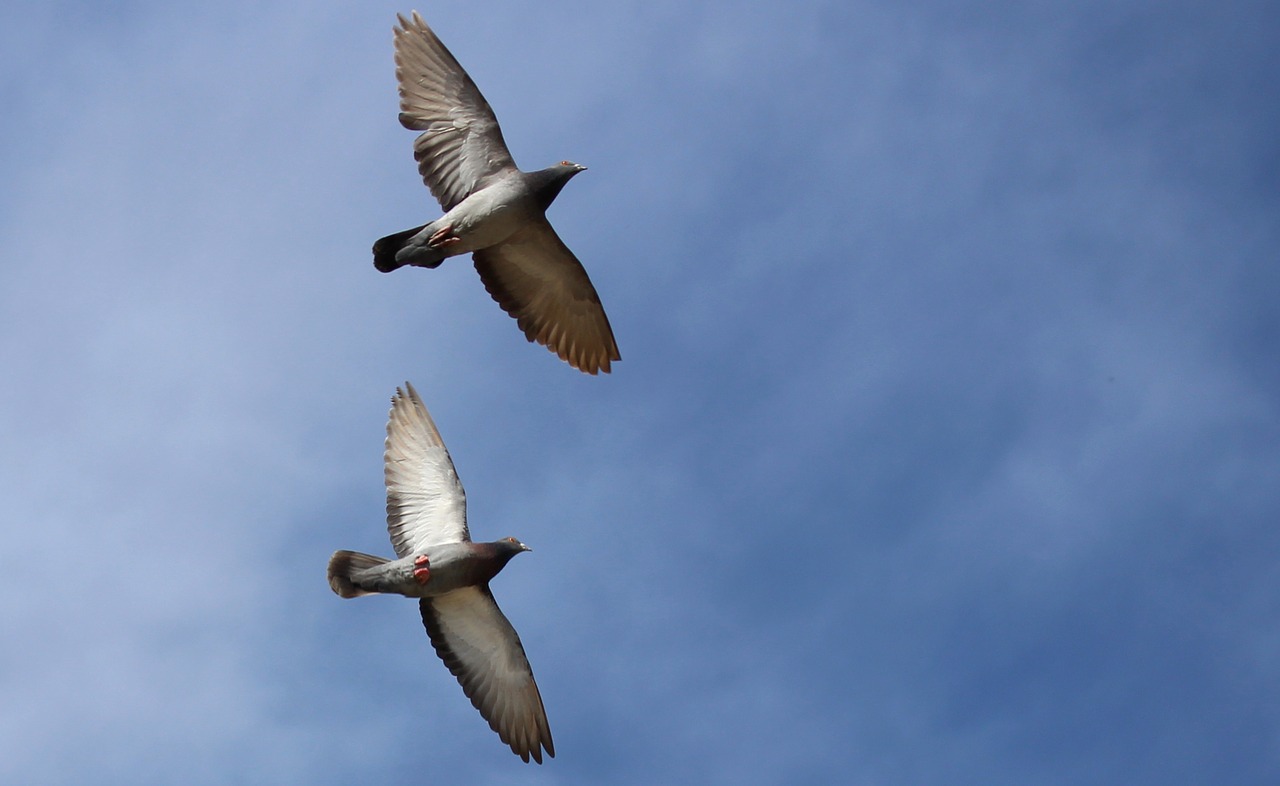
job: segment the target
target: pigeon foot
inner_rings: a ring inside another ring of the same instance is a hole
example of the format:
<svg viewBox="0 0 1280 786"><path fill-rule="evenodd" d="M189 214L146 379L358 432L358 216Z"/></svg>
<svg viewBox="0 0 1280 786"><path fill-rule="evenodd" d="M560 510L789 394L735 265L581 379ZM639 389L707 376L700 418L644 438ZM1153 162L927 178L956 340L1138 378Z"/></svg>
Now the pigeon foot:
<svg viewBox="0 0 1280 786"><path fill-rule="evenodd" d="M414 564L418 567L413 571L413 575L416 581L420 584L426 584L430 577L429 560L426 555L420 555L414 560Z"/></svg>
<svg viewBox="0 0 1280 786"><path fill-rule="evenodd" d="M443 248L460 242L460 238L450 235L453 231L452 225L447 225L435 231L430 237L428 241L428 246L432 248Z"/></svg>

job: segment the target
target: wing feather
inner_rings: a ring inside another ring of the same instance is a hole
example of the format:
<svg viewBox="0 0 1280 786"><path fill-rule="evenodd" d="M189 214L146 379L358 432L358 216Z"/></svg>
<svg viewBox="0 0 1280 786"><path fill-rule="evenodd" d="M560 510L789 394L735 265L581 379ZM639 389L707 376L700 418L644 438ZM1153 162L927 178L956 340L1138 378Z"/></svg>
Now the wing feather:
<svg viewBox="0 0 1280 786"><path fill-rule="evenodd" d="M470 540L466 519L465 493L448 452L436 426L413 386L407 382L404 389L397 388L388 420L384 459L384 470L387 493L387 527L396 554L401 558L417 552L430 545Z"/></svg>
<svg viewBox="0 0 1280 786"><path fill-rule="evenodd" d="M500 244L476 251L473 256L475 266L487 290L496 302L515 319L529 341L541 343L575 368L590 374L610 371L610 362L621 358L605 311L584 267L557 235L549 223L543 218L533 221Z"/></svg>
<svg viewBox="0 0 1280 786"><path fill-rule="evenodd" d="M496 116L471 78L415 10L410 21L398 15L399 25L394 31L396 73L401 101L400 123L409 129L423 131L415 141L414 154L425 183L447 212L495 175L516 168L503 137Z"/></svg>
<svg viewBox="0 0 1280 786"><path fill-rule="evenodd" d="M531 757L542 764L542 750L554 758L554 747L542 700L518 635L498 606L487 585L461 589L420 601L422 620L435 650L458 681L472 703L502 740L527 763Z"/></svg>

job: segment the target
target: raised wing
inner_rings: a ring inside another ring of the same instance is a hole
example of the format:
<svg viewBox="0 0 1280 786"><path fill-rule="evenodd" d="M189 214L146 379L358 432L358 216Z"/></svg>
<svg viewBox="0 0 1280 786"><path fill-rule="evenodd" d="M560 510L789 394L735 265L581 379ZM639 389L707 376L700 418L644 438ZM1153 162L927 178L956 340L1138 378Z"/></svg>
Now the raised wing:
<svg viewBox="0 0 1280 786"><path fill-rule="evenodd" d="M610 372L610 361L620 360L620 354L601 301L584 268L544 218L531 222L502 243L475 252L473 256L475 266L491 296L517 323L529 341L541 343L575 368L593 375L599 371Z"/></svg>
<svg viewBox="0 0 1280 786"><path fill-rule="evenodd" d="M399 26L394 29L396 73L401 101L400 123L407 128L424 132L415 140L414 153L426 185L447 212L477 189L491 176L515 168L494 113L470 77L415 10L411 22L399 15Z"/></svg>
<svg viewBox="0 0 1280 786"><path fill-rule="evenodd" d="M384 459L384 466L387 495L387 526L396 554L401 557L416 553L430 545L470 540L466 520L465 493L448 452L434 423L413 386L407 382L404 390L397 388L388 420Z"/></svg>
<svg viewBox="0 0 1280 786"><path fill-rule="evenodd" d="M496 603L487 585L465 588L420 601L422 620L435 650L458 681L472 703L504 742L527 763L531 757L542 764L542 748L553 758L554 748L543 704L529 664L518 635Z"/></svg>

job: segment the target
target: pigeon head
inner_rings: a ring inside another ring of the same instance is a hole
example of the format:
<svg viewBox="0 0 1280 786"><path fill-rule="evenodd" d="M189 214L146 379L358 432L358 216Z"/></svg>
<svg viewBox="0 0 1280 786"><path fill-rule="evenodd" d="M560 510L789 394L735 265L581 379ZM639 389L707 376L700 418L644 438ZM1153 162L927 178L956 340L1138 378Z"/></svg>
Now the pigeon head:
<svg viewBox="0 0 1280 786"><path fill-rule="evenodd" d="M587 167L568 161L562 161L558 164L529 174L529 181L533 191L541 207L544 211L554 200L568 181L579 172L585 171Z"/></svg>
<svg viewBox="0 0 1280 786"><path fill-rule="evenodd" d="M512 537L508 537L490 543L486 545L499 570L507 564L513 557L522 552L531 551L531 549L520 541Z"/></svg>
<svg viewBox="0 0 1280 786"><path fill-rule="evenodd" d="M522 552L531 551L530 548L515 538L510 537L484 544L477 544L481 553L486 555L487 570L492 570L487 574L490 579L503 569L513 557Z"/></svg>

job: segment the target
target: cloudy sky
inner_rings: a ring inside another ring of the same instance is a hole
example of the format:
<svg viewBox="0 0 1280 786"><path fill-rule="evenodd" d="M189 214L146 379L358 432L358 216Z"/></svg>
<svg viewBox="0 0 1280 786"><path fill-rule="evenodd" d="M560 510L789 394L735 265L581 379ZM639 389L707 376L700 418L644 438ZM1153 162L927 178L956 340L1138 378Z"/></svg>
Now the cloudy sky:
<svg viewBox="0 0 1280 786"><path fill-rule="evenodd" d="M550 217L593 276L624 355L611 377L585 377L523 339L463 260L381 276L371 267L371 241L436 216L397 118L390 29L401 6L380 2L67 2L0 8L0 569L0 783L440 783L1259 784L1280 782L1280 20L1272 2L881 2L443 2L419 8L481 86L525 169L569 158L591 167L562 192ZM520 763L491 732L431 650L412 603L399 598L337 599L323 578L328 555L339 547L390 554L383 521L382 436L391 392L408 378L432 409L467 488L475 537L517 536L535 549L509 564L492 588L522 637L545 700L559 756L542 767Z"/></svg>

